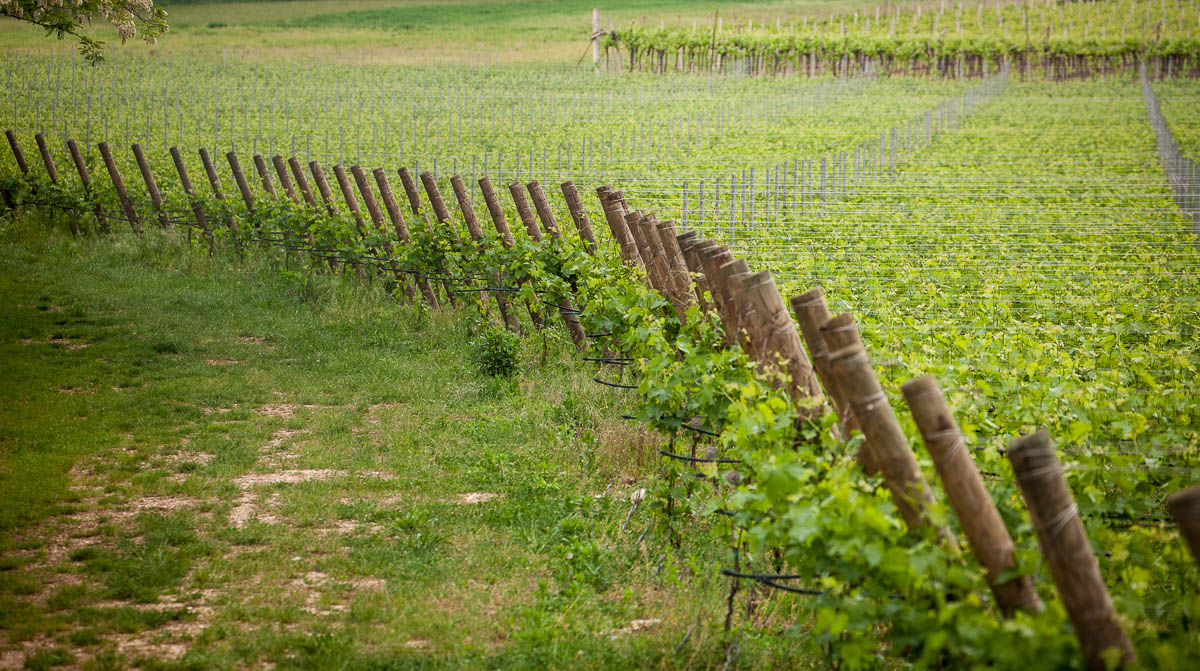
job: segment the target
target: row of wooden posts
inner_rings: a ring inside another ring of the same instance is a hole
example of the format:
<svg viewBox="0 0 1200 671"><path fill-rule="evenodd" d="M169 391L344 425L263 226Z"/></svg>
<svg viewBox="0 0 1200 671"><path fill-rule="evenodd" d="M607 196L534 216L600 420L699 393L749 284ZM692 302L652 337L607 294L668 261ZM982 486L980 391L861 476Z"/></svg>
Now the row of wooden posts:
<svg viewBox="0 0 1200 671"><path fill-rule="evenodd" d="M363 167L352 165L349 177L341 164L332 167L346 207L354 219L361 237L367 234L359 197L378 233L385 234L389 220L401 245L410 242L410 229L392 191L386 170L378 167L371 172L380 197L377 201ZM265 194L274 201L279 198L274 178L292 202L335 215L339 209L321 164L314 159L307 166L322 201L317 201L301 163L295 158L271 157L274 179L265 157L255 154L252 162ZM516 210L529 237L536 242L562 236L545 189L536 180L523 185L515 180L507 185ZM122 214L136 235L142 233L142 222L123 179L110 147L104 141L97 145L115 190ZM572 180L560 185L570 215L588 251L594 253L596 244L583 202ZM445 226L456 242L462 240L433 173L425 171L418 175L438 224ZM169 225L172 220L144 152L138 143L130 146L156 215L162 225ZM512 247L515 243L500 198L487 176L477 182L502 245ZM169 149L181 185L188 196L196 227L211 234L209 222L178 147ZM417 288L431 307L439 308L441 302L427 276L410 273L389 261L384 268L393 272L408 298L415 298ZM472 240L483 246L483 235L467 185L459 174L451 178L452 190ZM248 210L253 211L257 201L235 151L225 155L238 190ZM412 213L420 217L423 208L417 182L407 167L397 170ZM567 330L576 346L582 349L587 341L571 302L558 307ZM226 199L217 169L208 151L202 147L198 152L215 199ZM76 141L68 139L66 144L83 186L90 189L93 181ZM520 323L501 290L492 292L502 319L508 328L521 333ZM61 179L44 135L34 136L47 174L54 183ZM5 134L19 169L28 176L30 169L14 132L8 129ZM533 323L539 328L545 326L545 316L537 305L528 306ZM108 216L98 202L94 212L103 231L109 230ZM444 279L445 297L451 304L457 303L450 279ZM73 233L80 234L77 212L67 211ZM381 251L390 256L393 242L384 237ZM237 227L231 217L225 223L237 241ZM316 244L310 233L307 241L310 246ZM498 286L501 278L492 277L492 284ZM411 283L405 274L414 274Z"/></svg>
<svg viewBox="0 0 1200 671"><path fill-rule="evenodd" d="M782 365L788 374L788 393L797 401L825 395L837 414L842 432L860 431L866 439L856 457L868 474L880 473L903 520L910 529L931 523L926 513L934 498L872 365L851 314L831 315L820 288L791 297L792 319L770 272L752 273L744 259L735 258L730 249L691 230L676 235L672 224L628 208L620 192L602 186L599 191L608 222L626 263L643 267L648 283L673 303L680 314L693 302L716 312L723 325L727 344L739 344L764 371ZM1115 648L1126 663L1135 660L1132 644L1121 627L1048 432L1043 430L1013 440L1006 451L1031 517L1043 553L1090 669L1106 669L1105 650ZM1006 577L1015 567L1015 546L991 497L939 386L931 375L904 382L900 387L976 560L984 567L992 594L1001 613L1007 616L1020 609L1035 613L1043 608L1030 576ZM1198 484L1167 497L1167 506L1196 560L1200 564L1200 488ZM944 542L955 545L956 539L946 530L940 530ZM818 408L802 412L807 418L822 411Z"/></svg>
<svg viewBox="0 0 1200 671"><path fill-rule="evenodd" d="M927 514L933 496L871 363L851 315L832 316L819 288L791 297L793 319L769 271L752 273L744 259L735 258L730 249L693 231L678 232L673 222L629 208L621 191L602 185L596 193L623 262L641 270L649 285L668 299L681 320L691 305L715 312L722 323L726 345L739 345L766 373L781 365L787 374L787 391L795 401L805 400L804 419L822 412L807 400L824 395L838 416L843 434L858 430L866 438L856 457L868 474L881 474L907 527L930 524ZM1133 649L1118 620L1048 433L1043 430L1013 440L1007 451L1052 575L1090 668L1105 668L1104 651L1115 647L1126 661L1134 660ZM973 553L987 573L989 585L1001 613L1008 615L1019 609L1036 612L1042 607L1030 577L1004 578L1015 566L1015 548L934 377L922 376L900 387ZM284 192L293 202L334 214L339 210L319 162L308 164L322 202L317 201L298 159L275 156L270 163ZM401 245L410 242L409 229L382 167L371 171L385 208L381 210L363 169L355 164L350 170L373 226L385 233L384 210ZM507 185L516 210L531 240L562 237L548 198L536 180L523 186L515 181ZM1200 484L1170 495L1166 504L1196 560L1200 563ZM142 224L108 145L98 146L124 215L135 234L141 234ZM569 212L588 252L595 253L596 240L582 201L573 181L560 184ZM499 197L487 176L477 182L502 245L510 247L515 243ZM470 237L482 247L483 233L463 178L454 174L450 182ZM458 240L459 234L433 175L425 170L419 177L436 219ZM417 298L408 273L424 298L435 309L440 303L429 277L397 268L389 263L380 267L393 272L409 298ZM158 220L165 226L172 221L140 146L131 147ZM169 150L199 229L212 232L177 147ZM343 198L362 235L367 233L358 198L343 167L333 166ZM573 303L558 306L566 329L579 349L587 343ZM253 212L256 200L234 152L226 156L245 206ZM420 216L422 209L416 181L406 167L398 170L412 214ZM520 323L502 291L491 292L506 327L521 333ZM256 154L253 164L269 199L279 198L265 159ZM224 200L222 185L208 151L199 151L214 197ZM83 186L91 188L91 178L76 142L66 142ZM57 182L60 178L43 135L35 137L48 177ZM28 175L29 167L12 130L5 132L20 171ZM534 305L526 305L535 326L545 326L544 316ZM93 212L105 231L108 217L98 201ZM456 301L450 283L461 278L443 278L447 300ZM78 213L69 211L70 227L79 234ZM948 530L941 531L945 543L957 543ZM236 231L232 218L224 223Z"/></svg>

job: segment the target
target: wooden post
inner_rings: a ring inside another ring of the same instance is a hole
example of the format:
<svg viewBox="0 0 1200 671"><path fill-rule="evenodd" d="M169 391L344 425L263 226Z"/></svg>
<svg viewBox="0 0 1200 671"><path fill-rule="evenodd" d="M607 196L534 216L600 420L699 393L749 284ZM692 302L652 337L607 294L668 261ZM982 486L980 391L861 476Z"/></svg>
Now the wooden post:
<svg viewBox="0 0 1200 671"><path fill-rule="evenodd" d="M1120 624L1100 572L1098 563L1089 544L1084 527L1051 443L1048 431L1044 429L1013 440L1008 447L1007 454L1026 503L1041 548L1081 646L1088 668L1095 670L1109 669L1106 659L1115 648L1117 665L1136 662L1131 644Z"/></svg>
<svg viewBox="0 0 1200 671"><path fill-rule="evenodd" d="M735 298L733 303L737 313L737 341L750 359L758 362L760 371L766 369L763 364L765 333L765 325L754 307L746 297L744 283L752 274L745 259L733 258L722 264L717 269L729 294Z"/></svg>
<svg viewBox="0 0 1200 671"><path fill-rule="evenodd" d="M640 260L640 265L647 270L647 274L655 281L656 276L651 267L653 263L653 253L649 246L649 242L644 235L644 229L639 223L644 216L642 211L626 211L624 217L626 226L637 250ZM655 288L660 288L656 283Z"/></svg>
<svg viewBox="0 0 1200 671"><path fill-rule="evenodd" d="M347 176L341 164L335 164L333 168L335 176L347 207L353 218L360 240L366 241L366 231L357 200L351 187ZM367 278L361 259L353 262L357 277L361 280ZM367 245L367 250L374 256L378 256L377 251Z"/></svg>
<svg viewBox="0 0 1200 671"><path fill-rule="evenodd" d="M763 346L765 353L778 352L789 378L787 389L789 394L794 401L811 398L820 398L821 394L819 385L811 363L806 355L795 325L769 271L763 271L754 275L746 282L745 293L764 324L764 341ZM823 410L819 407L809 409L801 407L799 414L800 419L818 418Z"/></svg>
<svg viewBox="0 0 1200 671"><path fill-rule="evenodd" d="M697 244L701 247L698 253L704 268L704 274L723 326L726 347L738 343L738 309L735 299L718 268L734 259L728 248L713 241L707 240Z"/></svg>
<svg viewBox="0 0 1200 671"><path fill-rule="evenodd" d="M92 188L90 173L76 142L72 139L67 139L67 146L83 187L91 194ZM110 230L106 215L101 204L97 201L94 206L93 212L100 226L101 232L108 233Z"/></svg>
<svg viewBox="0 0 1200 671"><path fill-rule="evenodd" d="M123 211L131 226L134 233L140 236L141 230L140 221L127 192L116 163L106 142L100 142L98 146L106 167L119 199Z"/></svg>
<svg viewBox="0 0 1200 671"><path fill-rule="evenodd" d="M288 158L287 162L291 172L295 185L299 190L306 204L313 209L318 209L318 205L299 161L294 156Z"/></svg>
<svg viewBox="0 0 1200 671"><path fill-rule="evenodd" d="M264 157L258 153L253 156L253 162L256 170L261 180L264 189L268 194L272 200L277 200L278 198L270 177Z"/></svg>
<svg viewBox="0 0 1200 671"><path fill-rule="evenodd" d="M413 214L420 215L420 204L419 193L417 189L415 181L407 167L401 167L398 171L399 175Z"/></svg>
<svg viewBox="0 0 1200 671"><path fill-rule="evenodd" d="M285 163L281 155L276 154L272 158L272 163L281 185L290 199L295 204L300 205L301 201L294 187L288 172L288 167Z"/></svg>
<svg viewBox="0 0 1200 671"><path fill-rule="evenodd" d="M208 181L216 199L223 202L225 201L225 197L219 177L214 164L206 148L200 148L199 153ZM232 216L227 214L225 224L235 239L236 245L236 224Z"/></svg>
<svg viewBox="0 0 1200 671"><path fill-rule="evenodd" d="M687 231L677 236L677 243L683 256L689 275L689 282L695 281L695 294L701 311L705 312L710 309L705 294L708 289L706 280L703 274L703 267L696 252L697 245L701 239L697 231Z"/></svg>
<svg viewBox="0 0 1200 671"><path fill-rule="evenodd" d="M448 229L455 243L461 243L461 238L450 216L434 177L430 171L421 171L420 178L434 211L436 219ZM451 306L456 306L458 302L449 280L443 280L442 284Z"/></svg>
<svg viewBox="0 0 1200 671"><path fill-rule="evenodd" d="M376 230L380 234L381 245L388 258L387 265L392 272L398 285L404 289L406 294L411 294L411 288L404 275L397 266L393 257L394 247L386 236L386 225L364 171L359 165L353 165L351 171L365 206Z"/></svg>
<svg viewBox="0 0 1200 671"><path fill-rule="evenodd" d="M432 206L437 220L448 228L455 242L461 242L461 238L452 220L449 210L445 203L433 174L429 171L421 171L420 178Z"/></svg>
<svg viewBox="0 0 1200 671"><path fill-rule="evenodd" d="M1166 506L1169 512L1174 519L1193 556L1194 560L1200 565L1200 485L1194 485L1169 495L1166 499Z"/></svg>
<svg viewBox="0 0 1200 671"><path fill-rule="evenodd" d="M534 217L533 212L521 184L516 181L508 183L508 188L515 205L520 218L522 221L530 238L536 242L541 242L543 235Z"/></svg>
<svg viewBox="0 0 1200 671"><path fill-rule="evenodd" d="M396 234L402 244L408 244L410 240L410 234L402 213L395 199L386 175L386 171L382 168L375 168L373 173L382 198ZM414 274L415 281L426 301L434 309L439 309L440 306L435 293L424 275ZM411 290L411 286L406 286L406 292Z"/></svg>
<svg viewBox="0 0 1200 671"><path fill-rule="evenodd" d="M590 253L594 253L597 247L593 232L580 196L572 180L567 180L560 185L563 194L569 211L581 238L585 244L585 249Z"/></svg>
<svg viewBox="0 0 1200 671"><path fill-rule="evenodd" d="M592 45L593 65L594 71L600 72L600 49L601 27L600 10L597 8L593 8L592 17L592 30L591 39Z"/></svg>
<svg viewBox="0 0 1200 671"><path fill-rule="evenodd" d="M210 255L213 250L214 240L202 204L193 187L180 151L178 147L172 146L169 151L180 179L181 186L188 197L191 208L198 227L202 230L208 239Z"/></svg>
<svg viewBox="0 0 1200 671"><path fill-rule="evenodd" d="M834 352L852 346L865 347L851 315L846 312L830 319L819 327L820 332L830 355ZM861 429L855 413L855 407L850 401L847 390L839 389L840 380L831 370L831 374L835 388L842 397L846 410L846 419L843 423L848 435L850 430ZM869 445L864 443L857 452L856 459L868 475L874 475L880 470Z"/></svg>
<svg viewBox="0 0 1200 671"><path fill-rule="evenodd" d="M525 185L534 204L539 219L546 234L552 239L561 239L561 235L554 215L544 191L540 184L536 179Z"/></svg>
<svg viewBox="0 0 1200 671"><path fill-rule="evenodd" d="M932 457L950 502L961 524L977 560L985 568L989 585L1002 613L1008 617L1020 608L1034 614L1040 612L1042 606L1030 577L1023 575L1001 582L1003 575L1016 567L1015 546L989 494L957 424L934 377L926 375L906 382L901 388L924 442Z"/></svg>
<svg viewBox="0 0 1200 671"><path fill-rule="evenodd" d="M552 240L561 240L561 235L547 198L540 184L535 180L527 184L527 188L536 208L537 214L543 228ZM560 313L569 334L578 350L583 350L586 345L586 335L579 322L576 308L571 298L566 296L564 304L560 308Z"/></svg>
<svg viewBox="0 0 1200 671"><path fill-rule="evenodd" d="M673 289L674 296L684 311L691 305L691 285L688 267L678 243L675 225L672 220L655 222L655 228L668 263L668 280Z"/></svg>
<svg viewBox="0 0 1200 671"><path fill-rule="evenodd" d="M251 191L235 152L231 151L225 155L229 164L237 186L245 204L248 210L253 210L253 205L254 199Z"/></svg>
<svg viewBox="0 0 1200 671"><path fill-rule="evenodd" d="M601 202L610 231L618 245L624 262L632 267L638 267L642 265L640 254L625 221L626 209L621 195L607 186L597 187L597 193Z"/></svg>
<svg viewBox="0 0 1200 671"><path fill-rule="evenodd" d="M309 167L327 212L331 217L336 215L338 209L332 195L332 191L324 174L321 166L318 161L314 159L309 162Z"/></svg>
<svg viewBox="0 0 1200 671"><path fill-rule="evenodd" d="M160 222L162 226L167 227L170 223L170 219L163 205L163 201L155 180L139 144L135 143L132 147L136 162L143 179Z"/></svg>
<svg viewBox="0 0 1200 671"><path fill-rule="evenodd" d="M851 409L844 396L834 385L835 380L829 369L829 351L824 337L821 332L821 325L830 321L831 317L822 293L818 287L809 291L791 298L790 303L802 336L808 349L810 359L817 376L841 422L844 434L848 436L852 430L857 430L858 426Z"/></svg>
<svg viewBox="0 0 1200 671"><path fill-rule="evenodd" d="M59 181L58 174L55 164L46 142L42 133L38 133L35 137L44 166L51 182L56 183ZM79 237L80 231L75 210L68 208L67 213L70 227L74 236Z"/></svg>
<svg viewBox="0 0 1200 671"><path fill-rule="evenodd" d="M480 225L477 218L469 192L461 176L456 173L451 179L451 185L470 236L481 252L488 248ZM503 321L508 328L518 335L522 335L519 322L509 308L508 302L503 291L495 291L493 295ZM502 281L499 273L493 273L490 280L495 287L502 288Z"/></svg>
<svg viewBox="0 0 1200 671"><path fill-rule="evenodd" d="M846 346L830 353L830 368L854 410L873 460L878 465L900 514L910 531L925 523L926 510L932 499L914 455L873 369L868 356L862 344Z"/></svg>
<svg viewBox="0 0 1200 671"><path fill-rule="evenodd" d="M360 239L365 241L366 237L366 230L357 199L351 186L342 164L334 164L333 169L334 173L348 210L353 216ZM373 254L375 250L371 250Z"/></svg>
<svg viewBox="0 0 1200 671"><path fill-rule="evenodd" d="M29 171L25 158L14 133L11 129L4 131L12 152L19 168L22 174L28 175Z"/></svg>
<svg viewBox="0 0 1200 671"><path fill-rule="evenodd" d="M502 246L506 249L512 248L515 242L510 230L500 199L488 177L484 176L478 181L487 209L500 238ZM534 325L539 330L545 327L545 322L540 310L535 307L526 299L527 310ZM524 286L526 282L522 280L520 285Z"/></svg>

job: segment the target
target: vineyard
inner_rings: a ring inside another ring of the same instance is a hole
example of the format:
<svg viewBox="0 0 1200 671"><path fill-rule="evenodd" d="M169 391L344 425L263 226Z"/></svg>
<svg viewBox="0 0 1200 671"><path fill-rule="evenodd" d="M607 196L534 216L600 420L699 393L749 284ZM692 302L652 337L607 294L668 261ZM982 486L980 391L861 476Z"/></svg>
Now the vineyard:
<svg viewBox="0 0 1200 671"><path fill-rule="evenodd" d="M71 546L56 566L30 537L55 518L56 493L18 486L13 466L0 471L0 494L46 512L4 511L0 630L25 665L163 668L635 667L678 668L1190 668L1200 665L1200 394L1197 389L1200 92L1194 84L1200 7L1184 2L866 6L838 16L715 10L710 26L663 19L602 30L600 67L465 63L395 67L354 52L297 64L232 49L210 54L113 55L98 69L57 50L7 51L6 152L0 152L4 273L15 316L40 283L133 313L145 278L211 277L230 302L194 318L251 320L260 303L275 322L315 320L330 343L235 384L261 392L205 390L188 437L216 454L167 476L135 474L164 430L120 422L121 445L136 445L105 497L188 498L210 521L147 513L93 545ZM226 459L215 434L283 444L315 429L319 443L288 462ZM39 343L63 358L87 356L68 325L43 335L20 323L6 357L14 362ZM15 429L0 442L24 463L40 397L14 390L6 397ZM200 324L155 351L231 368ZM322 588L331 573L343 586L274 611L263 576ZM119 582L128 561L153 546L191 570L149 571L141 589ZM277 432L241 434L281 412L265 390L306 377ZM96 381L51 390L93 416L111 395ZM285 317L248 289L262 282L301 302L334 293ZM347 418L302 428L291 414L369 407L360 425ZM36 580L77 573L99 587L39 596ZM419 498L463 477L500 492L463 491L452 505ZM143 387L154 404L191 405L182 385ZM365 313L364 322L319 324L330 304ZM448 591L483 619L443 620ZM330 528L315 505L332 496L345 525ZM123 625L104 619L110 604L128 604ZM111 389L137 388L138 362ZM443 415L432 404L443 393L459 405ZM398 347L405 364L369 358ZM352 360L331 376L321 358ZM528 408L557 393L544 417ZM242 602L222 589L237 575ZM269 548L250 564L244 546ZM13 377L43 373L11 363Z"/></svg>
<svg viewBox="0 0 1200 671"><path fill-rule="evenodd" d="M935 3L900 3L868 11L787 18L734 10L724 16L714 11L707 25L694 21L689 25L608 25L597 38L604 49L606 69L660 72L737 72L753 74L845 75L873 68L887 75L918 74L956 78L987 76L1010 62L1025 76L1035 75L1059 80L1135 70L1140 62L1149 62L1153 77L1196 76L1200 70L1200 8L1195 3L1130 0L1126 2L945 2Z"/></svg>

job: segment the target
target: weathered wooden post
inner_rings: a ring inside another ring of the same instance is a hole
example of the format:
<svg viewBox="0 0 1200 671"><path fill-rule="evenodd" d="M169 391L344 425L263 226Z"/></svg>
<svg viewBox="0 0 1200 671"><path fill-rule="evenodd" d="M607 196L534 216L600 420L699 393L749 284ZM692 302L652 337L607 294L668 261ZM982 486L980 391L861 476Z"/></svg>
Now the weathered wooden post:
<svg viewBox="0 0 1200 671"><path fill-rule="evenodd" d="M214 163L209 153L206 148L199 148L199 154L201 161L215 198L223 203L225 198L219 176ZM236 235L236 223L231 215L227 214L225 222L228 229L233 236L236 247L237 242Z"/></svg>
<svg viewBox="0 0 1200 671"><path fill-rule="evenodd" d="M829 369L829 351L824 337L821 332L821 326L832 319L820 288L816 288L791 298L790 303L802 336L808 349L810 359L817 376L831 402L846 435L858 427L851 410L843 395L834 385L835 379Z"/></svg>
<svg viewBox="0 0 1200 671"><path fill-rule="evenodd" d="M789 378L786 389L793 400L798 402L802 399L820 398L821 391L811 363L806 355L797 330L769 271L763 271L751 276L746 283L744 293L757 312L763 324L764 352L778 352ZM802 420L821 416L822 409L818 407L807 409L802 407L799 415Z"/></svg>
<svg viewBox="0 0 1200 671"><path fill-rule="evenodd" d="M309 162L310 171L317 186L318 190L326 209L327 214L332 217L339 211L333 198L332 192L321 166L318 161L314 159Z"/></svg>
<svg viewBox="0 0 1200 671"><path fill-rule="evenodd" d="M302 204L289 175L288 167L281 155L277 154L272 157L272 163L280 183L290 200L297 205Z"/></svg>
<svg viewBox="0 0 1200 671"><path fill-rule="evenodd" d="M865 347L852 316L846 312L830 319L819 327L820 332L830 356L836 351L851 346ZM848 432L854 429L860 429L855 407L850 401L847 391L838 387L841 382L839 376L832 374L832 365L830 369L834 387L842 397L847 411L842 425ZM855 457L866 473L873 475L880 471L869 444L863 443Z"/></svg>
<svg viewBox="0 0 1200 671"><path fill-rule="evenodd" d="M904 383L901 389L925 444L931 455L950 503L962 526L976 558L986 571L988 582L1001 612L1007 617L1020 608L1032 613L1040 612L1042 606L1029 576L1021 575L1002 582L1003 576L1016 568L1015 546L984 484L978 469L965 444L965 439L956 422L935 379L931 376L923 376Z"/></svg>
<svg viewBox="0 0 1200 671"><path fill-rule="evenodd" d="M420 216L420 202L419 193L415 181L407 167L401 167L398 171L399 175L413 214Z"/></svg>
<svg viewBox="0 0 1200 671"><path fill-rule="evenodd" d="M597 187L597 192L610 230L619 247L624 262L632 267L638 267L642 265L639 251L625 221L626 210L621 195L607 186Z"/></svg>
<svg viewBox="0 0 1200 671"><path fill-rule="evenodd" d="M1023 495L1041 548L1081 646L1088 667L1097 671L1110 669L1109 660L1119 665L1137 661L1131 644L1121 626L1101 575L1097 560L1090 547L1084 527L1050 440L1049 432L1044 429L1013 440L1006 452Z"/></svg>
<svg viewBox="0 0 1200 671"><path fill-rule="evenodd" d="M500 237L502 246L506 249L511 249L515 243L508 224L500 199L488 177L484 176L477 181L484 197L486 208ZM532 322L537 329L544 328L545 322L539 310L526 300L525 302ZM526 285L523 279L520 284Z"/></svg>
<svg viewBox="0 0 1200 671"><path fill-rule="evenodd" d="M487 247L469 192L461 176L456 173L451 179L451 185L469 233L481 253L485 251ZM503 291L494 291L493 295L502 319L506 326L515 333L521 334L520 324L515 315L511 311ZM501 277L498 273L493 273L490 279L493 285L499 289L503 289Z"/></svg>
<svg viewBox="0 0 1200 671"><path fill-rule="evenodd" d="M59 180L57 169L42 132L35 135L35 140L38 146L44 167L51 182L57 183ZM68 208L67 213L70 227L74 236L80 236L80 231L75 210Z"/></svg>
<svg viewBox="0 0 1200 671"><path fill-rule="evenodd" d="M170 219L164 207L162 197L147 161L139 144L135 143L131 147L140 172L145 184L153 206L163 227L170 225Z"/></svg>
<svg viewBox="0 0 1200 671"><path fill-rule="evenodd" d="M410 240L410 234L404 217L395 199L386 175L386 171L382 168L375 168L373 173L382 198L396 234L402 244L408 244ZM439 309L440 306L435 293L424 275L414 274L416 283L427 303L434 309ZM411 290L407 286L405 290Z"/></svg>
<svg viewBox="0 0 1200 671"><path fill-rule="evenodd" d="M29 169L26 160L20 147L14 132L10 129L5 131L6 137L19 169L24 175L28 175Z"/></svg>
<svg viewBox="0 0 1200 671"><path fill-rule="evenodd" d="M585 249L590 253L594 253L597 246L592 229L580 196L573 181L567 180L560 185L566 204L581 238L585 244Z"/></svg>
<svg viewBox="0 0 1200 671"><path fill-rule="evenodd" d="M272 200L277 200L278 198L270 177L264 157L259 154L254 154L253 159L253 163L262 183L264 191L269 195Z"/></svg>
<svg viewBox="0 0 1200 671"><path fill-rule="evenodd" d="M183 189L189 200L189 203L198 227L203 231L209 242L209 252L212 253L215 242L206 217L202 204L195 191L192 184L180 151L177 146L171 146L169 150Z"/></svg>
<svg viewBox="0 0 1200 671"><path fill-rule="evenodd" d="M90 172L85 162L76 142L72 139L68 139L67 144L73 163L79 175L81 183L90 195L92 192L92 184L90 176ZM110 230L106 215L101 204L96 200L93 211L102 232L108 233Z"/></svg>
<svg viewBox="0 0 1200 671"><path fill-rule="evenodd" d="M135 234L140 235L141 231L140 221L125 186L114 158L109 147L106 142L100 142L98 146L104 162L119 199L123 211Z"/></svg>
<svg viewBox="0 0 1200 671"><path fill-rule="evenodd" d="M450 216L434 177L430 171L421 171L420 178L434 211L436 219L448 229L455 244L461 243L461 238ZM449 280L443 280L443 287L451 306L456 306L458 302Z"/></svg>
<svg viewBox="0 0 1200 671"><path fill-rule="evenodd" d="M248 210L253 211L254 198L235 152L231 151L225 155L229 164L237 186L245 204Z"/></svg>
<svg viewBox="0 0 1200 671"><path fill-rule="evenodd" d="M874 371L864 347L860 344L853 344L830 353L830 369L854 410L873 461L879 466L899 513L911 531L926 523L927 508L932 501L932 494L926 485L915 457Z"/></svg>
<svg viewBox="0 0 1200 671"><path fill-rule="evenodd" d="M394 247L386 235L386 225L364 171L359 165L355 165L350 169L362 198L363 203L380 238L380 243L387 257L387 266L392 272L397 283L407 294L411 294L411 289L404 274L400 270L393 259Z"/></svg>

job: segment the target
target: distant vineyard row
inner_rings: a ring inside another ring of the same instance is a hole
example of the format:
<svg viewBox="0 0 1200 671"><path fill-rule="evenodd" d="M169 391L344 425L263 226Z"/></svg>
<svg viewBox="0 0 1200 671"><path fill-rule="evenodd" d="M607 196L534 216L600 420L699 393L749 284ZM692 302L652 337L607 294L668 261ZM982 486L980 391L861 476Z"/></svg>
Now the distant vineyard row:
<svg viewBox="0 0 1200 671"><path fill-rule="evenodd" d="M817 17L812 22L762 18L739 24L733 15L728 26L718 12L708 25L633 25L596 31L608 68L666 72L740 72L752 74L843 74L876 64L884 74L936 74L955 77L980 76L997 71L1006 60L1028 74L1042 69L1047 77L1058 79L1124 71L1146 60L1154 77L1200 75L1200 3L1171 3L1133 2L1081 3L1073 7L1038 4L975 6L971 12L959 4L956 11L924 12L895 10L889 14Z"/></svg>

